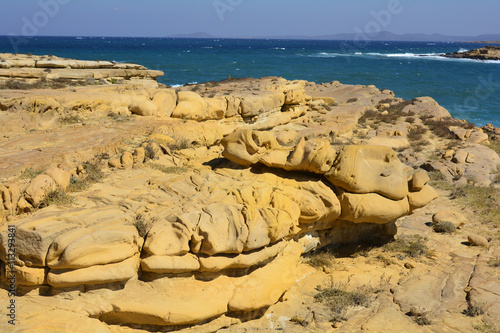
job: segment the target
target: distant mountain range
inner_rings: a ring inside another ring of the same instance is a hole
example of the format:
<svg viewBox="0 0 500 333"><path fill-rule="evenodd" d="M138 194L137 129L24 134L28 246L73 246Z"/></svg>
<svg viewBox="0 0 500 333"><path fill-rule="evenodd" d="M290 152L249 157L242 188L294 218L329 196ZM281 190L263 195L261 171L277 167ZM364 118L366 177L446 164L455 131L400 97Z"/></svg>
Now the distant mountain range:
<svg viewBox="0 0 500 333"><path fill-rule="evenodd" d="M385 31L371 35L373 36L355 34L357 33L346 33L326 35L314 36L285 35L283 36L256 36L234 37L226 37L216 36L201 32L189 34L185 34L171 35L166 37L175 38L230 38L253 39L296 39L303 40L307 39L320 40L353 40L392 41L415 41L438 42L453 42L494 41L500 42L500 34L487 34L476 36L451 36L439 34L433 34L429 35L425 34L396 34Z"/></svg>

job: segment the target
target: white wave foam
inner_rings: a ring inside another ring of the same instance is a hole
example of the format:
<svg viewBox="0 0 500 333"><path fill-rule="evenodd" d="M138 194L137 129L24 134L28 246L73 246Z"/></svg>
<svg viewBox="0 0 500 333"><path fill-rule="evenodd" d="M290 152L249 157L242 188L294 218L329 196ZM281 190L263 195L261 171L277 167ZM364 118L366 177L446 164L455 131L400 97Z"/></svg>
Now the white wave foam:
<svg viewBox="0 0 500 333"><path fill-rule="evenodd" d="M328 58L334 58L340 56L352 56L352 54L347 54L335 53L321 52L321 53L310 55L308 56L311 57Z"/></svg>
<svg viewBox="0 0 500 333"><path fill-rule="evenodd" d="M171 88L176 88L181 87L187 85L185 84L173 84L169 86L173 87ZM198 82L188 82L190 83L186 83L189 84L198 84Z"/></svg>
<svg viewBox="0 0 500 333"><path fill-rule="evenodd" d="M390 57L400 57L407 58L424 57L437 57L440 55L437 53L428 53L424 54L406 53L396 53L394 54L388 54L385 56Z"/></svg>
<svg viewBox="0 0 500 333"><path fill-rule="evenodd" d="M333 53L323 52L308 56L312 57L329 58L334 58L339 56L348 57L368 57L391 58L421 59L433 60L446 61L465 61L474 62L489 63L500 64L500 60L481 60L461 58L451 58L443 57L441 53L413 53L409 52L399 53L390 53L368 52L365 53L361 52L357 52L349 54Z"/></svg>
<svg viewBox="0 0 500 333"><path fill-rule="evenodd" d="M461 48L457 51L460 53L464 52L468 52L470 50L467 49Z"/></svg>

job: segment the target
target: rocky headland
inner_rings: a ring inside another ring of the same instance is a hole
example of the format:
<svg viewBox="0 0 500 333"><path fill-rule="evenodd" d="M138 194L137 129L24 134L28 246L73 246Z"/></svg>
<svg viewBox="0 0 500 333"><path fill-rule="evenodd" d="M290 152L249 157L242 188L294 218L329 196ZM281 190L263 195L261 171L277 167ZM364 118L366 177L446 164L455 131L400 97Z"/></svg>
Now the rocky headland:
<svg viewBox="0 0 500 333"><path fill-rule="evenodd" d="M0 123L0 224L1 313L0 331L14 330L36 332L242 332L251 330L298 332L497 332L500 313L500 224L499 129L490 125L482 128L453 117L430 97L403 100L390 91L370 86L290 81L277 77L235 79L171 88L155 82L162 73L148 70L139 65L3 54L1 58Z"/></svg>
<svg viewBox="0 0 500 333"><path fill-rule="evenodd" d="M454 58L461 58L481 60L500 60L500 46L486 46L479 49L474 49L469 51L463 52L455 52L442 55L443 57Z"/></svg>

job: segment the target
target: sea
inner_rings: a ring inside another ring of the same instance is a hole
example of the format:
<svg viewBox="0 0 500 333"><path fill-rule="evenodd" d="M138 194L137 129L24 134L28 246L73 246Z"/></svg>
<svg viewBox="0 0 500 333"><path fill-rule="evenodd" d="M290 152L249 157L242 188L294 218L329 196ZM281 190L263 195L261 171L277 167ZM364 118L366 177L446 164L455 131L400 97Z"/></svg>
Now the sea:
<svg viewBox="0 0 500 333"><path fill-rule="evenodd" d="M87 37L36 37L20 38L3 36L0 40L0 52L17 53L30 53L38 55L53 55L84 60L112 60L118 62L134 62L165 73L158 81L171 86L222 80L227 78L277 76L291 80L300 79L320 83L336 81L346 84L376 85L379 89L385 88L394 91L397 97L408 99L423 96L431 96L454 116L482 126L490 122L500 128L500 61L487 61L443 58L440 54L483 47L485 43L433 42L291 40L257 39L195 39L149 38Z"/></svg>

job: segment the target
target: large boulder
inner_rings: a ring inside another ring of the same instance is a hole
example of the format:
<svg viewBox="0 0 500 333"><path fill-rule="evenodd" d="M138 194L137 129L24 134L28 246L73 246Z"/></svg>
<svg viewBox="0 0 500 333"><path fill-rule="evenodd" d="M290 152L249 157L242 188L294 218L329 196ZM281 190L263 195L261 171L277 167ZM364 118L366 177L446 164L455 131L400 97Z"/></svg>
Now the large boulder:
<svg viewBox="0 0 500 333"><path fill-rule="evenodd" d="M238 93L234 95L241 99L240 109L239 112L242 117L246 118L250 118L261 115L266 112L276 111L280 111L285 101L285 96L282 92L276 91L252 91L254 92L242 93Z"/></svg>
<svg viewBox="0 0 500 333"><path fill-rule="evenodd" d="M47 175L43 174L37 176L31 181L24 194L25 199L34 207L38 207L44 198L51 192L56 190L58 186L55 180Z"/></svg>
<svg viewBox="0 0 500 333"><path fill-rule="evenodd" d="M208 98L206 99L209 105L209 109L210 119L222 119L225 117L227 109L228 109L228 100L223 96L219 96L212 98Z"/></svg>
<svg viewBox="0 0 500 333"><path fill-rule="evenodd" d="M442 223L451 223L456 227L454 228L459 228L464 225L468 223L469 223L468 219L460 213L456 212L452 210L441 210L433 215L432 220L434 225L438 225Z"/></svg>
<svg viewBox="0 0 500 333"><path fill-rule="evenodd" d="M144 96L134 96L130 98L130 102L127 108L134 114L142 116L154 116L159 114L158 106L154 103Z"/></svg>
<svg viewBox="0 0 500 333"><path fill-rule="evenodd" d="M429 116L437 118L442 118L451 117L450 113L444 108L437 103L433 98L429 97L419 97L414 99L413 99L411 104L407 106L403 109L403 113L410 113L414 112L416 114L420 116Z"/></svg>
<svg viewBox="0 0 500 333"><path fill-rule="evenodd" d="M113 263L122 261L139 253L142 242L135 227L131 225L123 225L121 226L97 224L88 228L79 228L68 232L56 238L49 249L47 256L47 266L53 269L71 269L88 267L105 264Z"/></svg>
<svg viewBox="0 0 500 333"><path fill-rule="evenodd" d="M408 184L411 168L402 164L393 150L387 147L381 146L365 146L354 145L350 146L346 146L340 151L334 164L330 171L326 173L326 177L332 184L341 188L349 192L361 194L376 193L393 200L403 200L408 194Z"/></svg>
<svg viewBox="0 0 500 333"><path fill-rule="evenodd" d="M177 118L193 120L199 121L206 120L210 118L209 105L207 101L198 94L194 92L190 91L180 91L177 93L178 101L177 105L171 117Z"/></svg>
<svg viewBox="0 0 500 333"><path fill-rule="evenodd" d="M71 177L70 173L62 169L56 167L52 167L44 172L44 173L52 178L60 188L65 189L70 183Z"/></svg>
<svg viewBox="0 0 500 333"><path fill-rule="evenodd" d="M177 104L177 95L174 89L162 89L156 91L153 93L152 102L157 108L160 116L170 117L174 111Z"/></svg>
<svg viewBox="0 0 500 333"><path fill-rule="evenodd" d="M384 224L392 222L401 217L409 214L410 210L408 199L407 197L400 200L392 200L376 193L356 194L345 192L338 196L342 207L342 213L340 218L355 223L377 223Z"/></svg>

